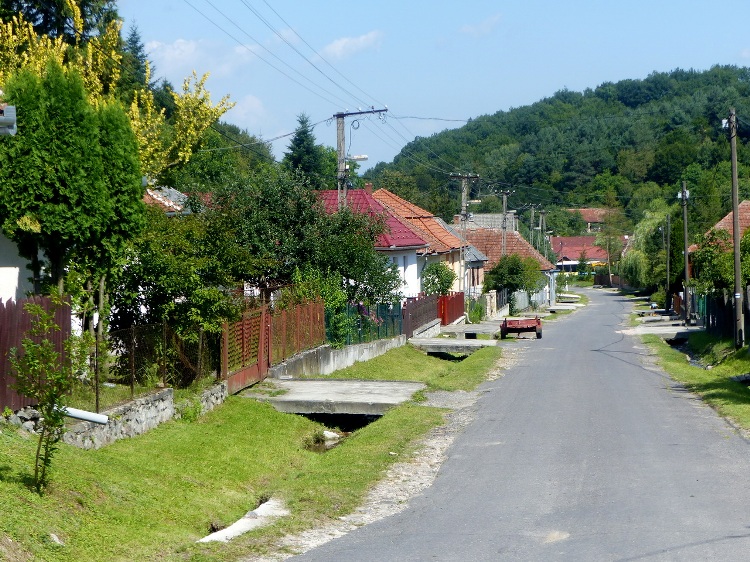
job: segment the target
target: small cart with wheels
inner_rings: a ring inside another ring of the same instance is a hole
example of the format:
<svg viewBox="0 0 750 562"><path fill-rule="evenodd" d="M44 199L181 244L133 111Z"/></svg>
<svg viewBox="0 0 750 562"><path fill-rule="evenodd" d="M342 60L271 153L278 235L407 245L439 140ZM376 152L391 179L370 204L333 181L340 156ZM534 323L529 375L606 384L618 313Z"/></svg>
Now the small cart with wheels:
<svg viewBox="0 0 750 562"><path fill-rule="evenodd" d="M509 333L519 334L525 332L535 332L537 340L542 338L542 323L540 317L534 318L510 319L504 318L500 331L501 339L505 339Z"/></svg>

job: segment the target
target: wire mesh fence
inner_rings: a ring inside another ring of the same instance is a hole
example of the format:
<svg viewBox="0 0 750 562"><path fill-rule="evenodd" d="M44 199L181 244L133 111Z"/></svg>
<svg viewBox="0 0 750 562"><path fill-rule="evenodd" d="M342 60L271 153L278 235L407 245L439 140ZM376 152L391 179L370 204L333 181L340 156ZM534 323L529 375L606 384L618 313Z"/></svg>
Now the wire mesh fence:
<svg viewBox="0 0 750 562"><path fill-rule="evenodd" d="M106 340L95 345L88 371L79 374L70 402L71 406L98 411L164 387L185 388L200 380L217 378L219 355L218 337L208 334L198 329L188 334L179 334L165 323L138 326L110 332Z"/></svg>
<svg viewBox="0 0 750 562"><path fill-rule="evenodd" d="M402 314L400 302L393 304L381 304L370 306L362 304L349 304L344 311L336 314L326 311L326 329L328 341L335 345L348 345L368 342L397 336L402 334Z"/></svg>

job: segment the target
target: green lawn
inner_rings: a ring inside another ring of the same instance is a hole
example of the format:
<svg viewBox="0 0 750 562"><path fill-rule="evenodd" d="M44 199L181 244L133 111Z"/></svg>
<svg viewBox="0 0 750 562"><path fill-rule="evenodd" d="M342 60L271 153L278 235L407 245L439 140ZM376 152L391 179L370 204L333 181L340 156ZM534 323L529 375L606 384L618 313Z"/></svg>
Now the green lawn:
<svg viewBox="0 0 750 562"><path fill-rule="evenodd" d="M341 445L323 454L308 451L306 447L323 427L301 416L278 413L269 406L247 398L231 397L223 406L192 422L173 421L137 438L121 441L98 451L84 451L62 444L51 468L51 485L42 497L28 489L36 438L3 424L0 429L0 559L13 561L146 560L185 560L218 561L266 551L279 537L348 513L361 503L368 489L395 460L406 458L419 438L443 421L444 411L410 402L391 410L379 420L353 433ZM483 380L499 359L499 348L488 348L459 361L437 360L407 346L334 375L340 377L423 381L432 389L471 389ZM227 526L271 496L283 499L293 513L274 525L239 538L228 544L194 544L213 529ZM56 544L53 534L64 544Z"/></svg>

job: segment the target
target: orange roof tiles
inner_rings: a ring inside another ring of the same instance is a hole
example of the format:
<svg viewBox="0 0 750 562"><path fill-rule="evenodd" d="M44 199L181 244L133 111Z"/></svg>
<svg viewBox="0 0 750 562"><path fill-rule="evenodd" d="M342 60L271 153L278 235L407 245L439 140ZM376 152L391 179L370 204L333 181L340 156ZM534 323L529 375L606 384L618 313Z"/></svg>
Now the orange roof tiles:
<svg viewBox="0 0 750 562"><path fill-rule="evenodd" d="M399 217L417 231L422 238L430 245L424 249L419 253L448 253L468 245L461 238L451 233L444 221L433 215L429 212L417 206L385 189L379 189L373 193L373 197L393 213Z"/></svg>
<svg viewBox="0 0 750 562"><path fill-rule="evenodd" d="M503 255L502 238L502 232L496 229L479 228L466 232L467 241L487 256L488 260L483 268L487 271L497 264ZM516 231L506 231L505 255L517 254L523 258L530 257L539 263L540 269L544 271L554 270L555 266L540 253Z"/></svg>
<svg viewBox="0 0 750 562"><path fill-rule="evenodd" d="M726 230L729 235L726 245L727 251L731 250L734 243L733 230L733 211L729 212L709 230ZM744 200L738 204L740 232L744 235L750 227L750 201ZM691 253L698 249L698 244L692 244L688 249L688 253Z"/></svg>

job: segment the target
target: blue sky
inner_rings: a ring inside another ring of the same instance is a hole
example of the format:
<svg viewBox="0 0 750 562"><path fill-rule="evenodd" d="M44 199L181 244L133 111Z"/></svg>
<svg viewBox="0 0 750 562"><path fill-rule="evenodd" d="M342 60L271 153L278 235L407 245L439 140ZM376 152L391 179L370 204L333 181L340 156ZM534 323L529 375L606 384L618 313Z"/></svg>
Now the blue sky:
<svg viewBox="0 0 750 562"><path fill-rule="evenodd" d="M124 34L135 22L158 77L165 77L177 88L194 69L199 74L210 73L207 85L215 102L227 93L237 105L222 118L261 138L271 139L294 132L298 115L305 112L316 125L314 132L318 143L336 147L336 126L330 119L337 112L389 107L384 121L374 117L346 120L347 153L370 156L362 170L382 161L390 162L408 141L461 125L467 119L533 103L566 88L577 92L600 84L678 68L704 70L716 64L750 66L750 35L744 32L750 19L750 3L746 0L662 0L596 1L592 0L416 1L345 2L336 0L118 0L117 7L124 20ZM280 159L290 142L287 136L273 142L273 152Z"/></svg>

